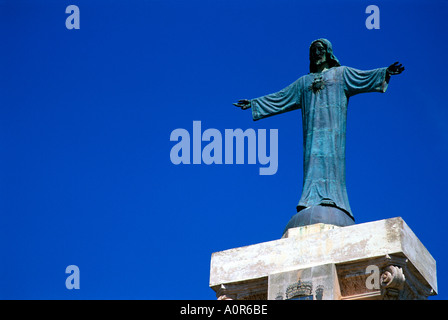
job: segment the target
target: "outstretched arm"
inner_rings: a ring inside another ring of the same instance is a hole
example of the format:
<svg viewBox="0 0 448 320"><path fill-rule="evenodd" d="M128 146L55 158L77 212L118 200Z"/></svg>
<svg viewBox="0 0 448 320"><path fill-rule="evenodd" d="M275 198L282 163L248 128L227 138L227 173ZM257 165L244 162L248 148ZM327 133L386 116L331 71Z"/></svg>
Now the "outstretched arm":
<svg viewBox="0 0 448 320"><path fill-rule="evenodd" d="M380 92L384 93L387 89L391 75L398 75L404 71L404 67L399 62L395 62L388 67L379 68L371 70L360 70L348 67L343 67L343 76L346 95L350 97L360 93L373 92Z"/></svg>
<svg viewBox="0 0 448 320"><path fill-rule="evenodd" d="M275 93L270 94L250 100L246 99L239 100L238 103L234 103L232 104L244 110L251 108L253 120L257 120L293 110L300 108L301 83L300 78L287 87Z"/></svg>

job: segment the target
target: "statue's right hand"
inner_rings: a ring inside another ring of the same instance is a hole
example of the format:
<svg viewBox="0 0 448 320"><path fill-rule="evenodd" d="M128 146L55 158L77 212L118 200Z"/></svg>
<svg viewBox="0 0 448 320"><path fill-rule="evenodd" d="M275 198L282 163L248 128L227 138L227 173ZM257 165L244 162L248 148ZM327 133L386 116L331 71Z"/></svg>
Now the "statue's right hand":
<svg viewBox="0 0 448 320"><path fill-rule="evenodd" d="M238 100L238 103L233 103L233 105L235 105L237 107L241 108L243 110L247 110L245 109L251 108L251 104L250 100L244 99L240 100Z"/></svg>

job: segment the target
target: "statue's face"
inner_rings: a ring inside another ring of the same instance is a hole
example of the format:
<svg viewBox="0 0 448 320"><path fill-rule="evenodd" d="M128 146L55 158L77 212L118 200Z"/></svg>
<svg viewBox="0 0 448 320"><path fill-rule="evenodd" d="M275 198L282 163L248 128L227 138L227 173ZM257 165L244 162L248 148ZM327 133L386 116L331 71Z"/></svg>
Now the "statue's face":
<svg viewBox="0 0 448 320"><path fill-rule="evenodd" d="M326 62L327 60L326 54L326 50L323 44L322 43L318 41L313 44L310 49L311 53L312 62L317 65L320 65Z"/></svg>

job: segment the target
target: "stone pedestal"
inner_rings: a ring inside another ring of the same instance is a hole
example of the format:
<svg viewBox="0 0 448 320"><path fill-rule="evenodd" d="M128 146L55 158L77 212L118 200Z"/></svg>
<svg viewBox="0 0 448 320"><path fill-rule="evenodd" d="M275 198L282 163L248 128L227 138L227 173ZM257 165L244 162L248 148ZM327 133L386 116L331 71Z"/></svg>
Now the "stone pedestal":
<svg viewBox="0 0 448 320"><path fill-rule="evenodd" d="M258 300L350 300L373 299L424 299L437 293L436 262L427 250L403 220L400 217L343 227L319 223L307 226L289 229L281 239L213 253L211 259L210 286L216 293L218 299Z"/></svg>

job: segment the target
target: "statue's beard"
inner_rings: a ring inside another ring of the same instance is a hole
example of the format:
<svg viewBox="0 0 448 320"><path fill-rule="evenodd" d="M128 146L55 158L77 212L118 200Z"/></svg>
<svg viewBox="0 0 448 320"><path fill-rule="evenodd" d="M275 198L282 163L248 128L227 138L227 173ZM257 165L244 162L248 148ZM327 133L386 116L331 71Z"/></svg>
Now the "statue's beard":
<svg viewBox="0 0 448 320"><path fill-rule="evenodd" d="M326 61L325 57L321 57L316 59L315 60L314 64L316 65L320 65L326 63Z"/></svg>

